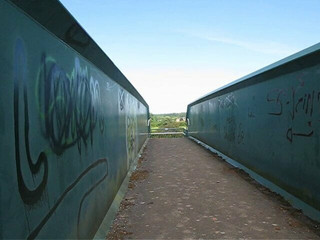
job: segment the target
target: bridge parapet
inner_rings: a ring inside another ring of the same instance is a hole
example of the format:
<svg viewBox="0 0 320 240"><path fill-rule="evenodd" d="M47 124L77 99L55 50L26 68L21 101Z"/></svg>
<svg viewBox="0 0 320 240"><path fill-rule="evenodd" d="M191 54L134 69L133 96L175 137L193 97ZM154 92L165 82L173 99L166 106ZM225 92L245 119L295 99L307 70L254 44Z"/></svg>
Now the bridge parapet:
<svg viewBox="0 0 320 240"><path fill-rule="evenodd" d="M1 37L0 77L1 81L0 108L0 150L2 157L0 172L1 187L0 192L1 209L0 220L0 239L7 238L92 238L108 210L129 168L148 136L148 122L149 114L148 105L127 79L60 3L54 0L38 1L7 1L0 1Z"/></svg>
<svg viewBox="0 0 320 240"><path fill-rule="evenodd" d="M228 85L210 93L188 105L187 114L189 136L204 144L212 150L217 152L232 164L244 169L263 184L283 195L298 208L303 209L305 213L315 219L320 220L320 157L319 153L320 115L320 43L244 77Z"/></svg>

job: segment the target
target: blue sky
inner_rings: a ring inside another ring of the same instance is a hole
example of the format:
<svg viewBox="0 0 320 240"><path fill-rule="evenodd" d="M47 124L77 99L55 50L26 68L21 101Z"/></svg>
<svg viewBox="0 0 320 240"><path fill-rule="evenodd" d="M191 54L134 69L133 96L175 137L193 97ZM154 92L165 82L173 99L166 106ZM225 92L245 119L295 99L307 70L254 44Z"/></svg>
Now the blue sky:
<svg viewBox="0 0 320 240"><path fill-rule="evenodd" d="M320 41L320 0L181 0L60 0L64 5L105 52L147 101L152 113L158 113L181 112L186 111L187 104L207 93L230 82L317 43Z"/></svg>

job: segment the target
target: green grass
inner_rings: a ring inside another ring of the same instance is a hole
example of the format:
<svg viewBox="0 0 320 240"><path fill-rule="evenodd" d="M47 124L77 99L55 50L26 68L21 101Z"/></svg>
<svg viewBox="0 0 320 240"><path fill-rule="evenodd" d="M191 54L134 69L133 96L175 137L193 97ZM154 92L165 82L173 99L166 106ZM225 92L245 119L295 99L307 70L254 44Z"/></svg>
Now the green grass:
<svg viewBox="0 0 320 240"><path fill-rule="evenodd" d="M177 119L185 118L186 114L184 113L169 113L167 114L151 114L151 121L150 123L151 129L168 128L186 128L186 123L187 122L183 121L176 122Z"/></svg>
<svg viewBox="0 0 320 240"><path fill-rule="evenodd" d="M151 114L151 120L150 124L151 132L165 132L165 131L160 129L171 128L175 128L186 129L187 127L186 122L184 121L180 121L176 122L177 119L185 118L186 113L169 113L167 114ZM184 136L182 133L180 134L166 134L152 135L149 137L154 138L179 138Z"/></svg>

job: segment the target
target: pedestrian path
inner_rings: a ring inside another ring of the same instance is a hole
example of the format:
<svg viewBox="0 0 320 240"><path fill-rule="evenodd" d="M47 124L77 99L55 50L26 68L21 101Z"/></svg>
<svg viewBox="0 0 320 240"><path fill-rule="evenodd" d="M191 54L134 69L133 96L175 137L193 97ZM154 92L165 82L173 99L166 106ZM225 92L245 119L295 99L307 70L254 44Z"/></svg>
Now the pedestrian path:
<svg viewBox="0 0 320 240"><path fill-rule="evenodd" d="M120 209L107 239L214 239L218 238L275 239L319 239L319 232L315 223L290 206L280 197L261 186L241 171L229 165L216 155L210 152L194 142L186 138L164 138L160 139L150 139L142 157L138 168L131 178L128 191L121 205Z"/></svg>

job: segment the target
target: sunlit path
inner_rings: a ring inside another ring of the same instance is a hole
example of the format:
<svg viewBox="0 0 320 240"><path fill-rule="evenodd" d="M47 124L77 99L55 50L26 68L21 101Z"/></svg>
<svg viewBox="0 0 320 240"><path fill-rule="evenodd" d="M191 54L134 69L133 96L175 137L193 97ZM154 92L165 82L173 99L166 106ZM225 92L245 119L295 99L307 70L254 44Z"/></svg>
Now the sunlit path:
<svg viewBox="0 0 320 240"><path fill-rule="evenodd" d="M129 185L129 189L123 201L119 212L108 238L113 239L125 238L134 239L196 239L203 238L207 239L218 238L288 239L319 238L313 230L314 226L311 221L292 208L279 197L255 182L247 175L231 166L215 155L190 140L186 138L166 138L164 139L150 139L142 158L142 162Z"/></svg>

